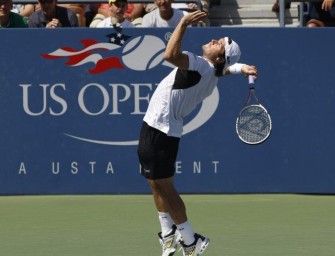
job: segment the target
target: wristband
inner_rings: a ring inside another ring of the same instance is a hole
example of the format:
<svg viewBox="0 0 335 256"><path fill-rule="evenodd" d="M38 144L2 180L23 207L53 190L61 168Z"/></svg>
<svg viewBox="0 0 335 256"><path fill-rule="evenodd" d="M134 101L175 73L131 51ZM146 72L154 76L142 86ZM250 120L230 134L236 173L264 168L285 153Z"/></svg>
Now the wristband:
<svg viewBox="0 0 335 256"><path fill-rule="evenodd" d="M246 64L244 64L237 63L229 67L230 73L233 74L241 74L241 71L242 67Z"/></svg>

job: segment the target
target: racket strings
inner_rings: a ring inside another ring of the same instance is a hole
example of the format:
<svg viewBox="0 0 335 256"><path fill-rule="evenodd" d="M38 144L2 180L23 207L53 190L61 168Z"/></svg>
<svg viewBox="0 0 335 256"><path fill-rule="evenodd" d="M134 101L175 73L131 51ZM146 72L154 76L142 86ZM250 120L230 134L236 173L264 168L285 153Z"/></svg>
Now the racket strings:
<svg viewBox="0 0 335 256"><path fill-rule="evenodd" d="M255 144L260 142L266 139L270 133L271 129L271 121L270 117L267 112L262 106L258 105L252 105L244 108L241 112L237 121L236 128L239 136L243 141L251 144Z"/></svg>

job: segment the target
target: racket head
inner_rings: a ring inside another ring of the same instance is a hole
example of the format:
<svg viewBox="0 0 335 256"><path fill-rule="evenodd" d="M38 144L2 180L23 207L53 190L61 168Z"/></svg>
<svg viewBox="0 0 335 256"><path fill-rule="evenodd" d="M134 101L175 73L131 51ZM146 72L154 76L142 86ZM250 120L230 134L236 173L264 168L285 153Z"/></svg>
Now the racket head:
<svg viewBox="0 0 335 256"><path fill-rule="evenodd" d="M239 137L244 143L253 145L262 143L268 138L271 132L272 127L272 123L271 118L266 109L260 104L253 104L244 107L240 112L237 118L236 123L236 131Z"/></svg>

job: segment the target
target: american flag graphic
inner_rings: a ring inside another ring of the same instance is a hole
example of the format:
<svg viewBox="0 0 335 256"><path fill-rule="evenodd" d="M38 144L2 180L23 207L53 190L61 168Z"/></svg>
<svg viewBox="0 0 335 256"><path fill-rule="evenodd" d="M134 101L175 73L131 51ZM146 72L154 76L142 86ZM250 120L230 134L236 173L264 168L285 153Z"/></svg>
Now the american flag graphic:
<svg viewBox="0 0 335 256"><path fill-rule="evenodd" d="M83 45L83 49L77 50L71 47L63 47L56 50L50 53L45 54L41 54L41 56L47 59L51 60L63 58L67 58L65 65L70 66L80 66L91 62L94 63L94 67L88 70L89 73L94 74L99 74L104 72L110 69L114 69L116 68L121 69L125 68L118 57L114 56L103 57L101 54L97 53L99 51L110 51L115 50L121 48L130 37L122 33L122 28L119 23L113 25L115 32L107 35L108 41L106 42L100 42L93 39L86 39L79 41Z"/></svg>

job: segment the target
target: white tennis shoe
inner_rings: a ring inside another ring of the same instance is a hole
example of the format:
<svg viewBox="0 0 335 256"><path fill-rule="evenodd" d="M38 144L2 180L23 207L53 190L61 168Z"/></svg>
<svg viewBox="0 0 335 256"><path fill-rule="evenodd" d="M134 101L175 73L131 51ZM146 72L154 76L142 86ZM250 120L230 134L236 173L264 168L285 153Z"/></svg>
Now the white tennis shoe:
<svg viewBox="0 0 335 256"><path fill-rule="evenodd" d="M183 256L197 256L203 253L207 247L210 241L209 239L200 235L196 233L194 236L195 237L195 241L190 245L185 245L182 240L181 243L183 251Z"/></svg>
<svg viewBox="0 0 335 256"><path fill-rule="evenodd" d="M180 244L181 236L175 225L173 225L173 229L171 233L168 235L164 237L162 237L162 232L158 233L159 239L159 241L162 247L162 256L172 256L175 252L176 251L179 244Z"/></svg>

